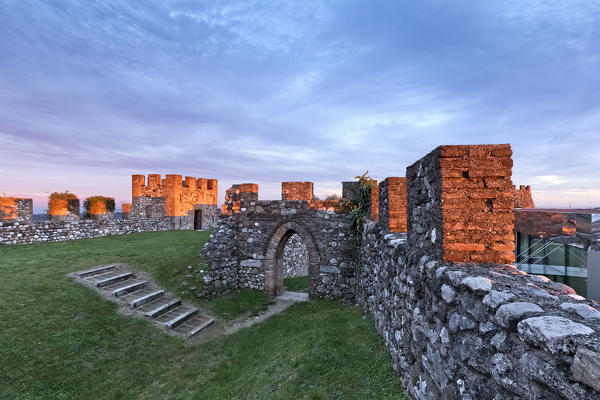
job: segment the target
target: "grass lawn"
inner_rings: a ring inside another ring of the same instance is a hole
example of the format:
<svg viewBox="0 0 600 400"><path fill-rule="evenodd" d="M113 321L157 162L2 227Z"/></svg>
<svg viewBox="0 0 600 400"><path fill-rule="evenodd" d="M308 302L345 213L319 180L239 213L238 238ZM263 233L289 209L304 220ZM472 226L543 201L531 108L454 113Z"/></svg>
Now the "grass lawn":
<svg viewBox="0 0 600 400"><path fill-rule="evenodd" d="M207 232L176 231L139 234L27 246L0 247L0 398L7 399L340 399L404 399L399 382L394 374L381 340L359 309L331 302L314 301L297 304L261 323L199 345L186 345L179 339L164 333L146 321L117 313L115 303L102 299L97 293L65 277L67 273L111 262L125 262L149 272L164 288L174 291L180 289L183 266L199 264L198 252L208 237ZM231 296L227 306L227 299L213 302L213 309L232 315L247 311L248 307L232 306L237 295L253 307L262 303L242 292Z"/></svg>
<svg viewBox="0 0 600 400"><path fill-rule="evenodd" d="M283 283L285 288L290 291L303 292L308 292L308 276L299 276L301 277L285 278L283 279Z"/></svg>

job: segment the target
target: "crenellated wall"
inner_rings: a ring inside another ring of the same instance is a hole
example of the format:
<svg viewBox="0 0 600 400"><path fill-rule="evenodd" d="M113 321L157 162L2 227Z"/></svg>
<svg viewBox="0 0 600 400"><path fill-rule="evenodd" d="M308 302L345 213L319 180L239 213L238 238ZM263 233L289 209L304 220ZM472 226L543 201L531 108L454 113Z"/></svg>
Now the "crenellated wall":
<svg viewBox="0 0 600 400"><path fill-rule="evenodd" d="M132 203L128 218L160 218L164 216L173 217L178 225L178 229L206 229L214 227L218 213L217 206L218 180L199 178L186 176L184 180L181 175L168 174L164 179L158 174L149 174L147 185L144 175L132 175Z"/></svg>
<svg viewBox="0 0 600 400"><path fill-rule="evenodd" d="M372 316L377 329L385 341L392 363L411 399L486 399L600 399L600 318L599 303L579 297L572 288L544 277L527 275L511 264L514 258L513 223L514 190L511 182L512 166L510 145L485 145L481 146L441 146L407 168L405 199L398 183L398 197L390 196L390 179L382 182L379 209L382 216L380 222L366 221L362 237L359 266L355 267L347 215L332 210L325 212L314 209L308 201L249 202L235 215L222 217L210 241L202 251L210 266L203 295L219 295L241 286L254 288L279 295L278 275L282 270L280 259L288 239L295 234L306 244L312 297L358 301ZM390 212L405 200L407 208L407 233L391 233Z"/></svg>

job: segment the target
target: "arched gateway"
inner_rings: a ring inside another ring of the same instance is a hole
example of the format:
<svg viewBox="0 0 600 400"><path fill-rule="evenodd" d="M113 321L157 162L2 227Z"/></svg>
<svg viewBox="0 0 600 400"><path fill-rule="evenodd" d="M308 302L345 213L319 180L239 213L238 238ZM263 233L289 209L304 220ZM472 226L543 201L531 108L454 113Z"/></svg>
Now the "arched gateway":
<svg viewBox="0 0 600 400"><path fill-rule="evenodd" d="M280 225L271 236L264 254L264 291L273 295L278 295L282 293L283 289L283 255L284 249L288 241L293 234L297 234L305 244L308 254L309 294L314 295L319 281L320 258L317 245L313 236L310 232L307 227L296 221L286 221Z"/></svg>
<svg viewBox="0 0 600 400"><path fill-rule="evenodd" d="M333 202L300 200L289 200L290 192L286 194L288 200L276 201L257 201L257 192L247 194L241 189L228 203L209 242L203 249L203 254L209 265L204 287L204 296L209 297L218 296L240 287L261 290L272 295L280 295L283 290L283 254L286 243L293 234L297 234L306 246L308 255L309 296L315 298L338 299L352 301L356 282L352 239L348 232L349 225L348 214L335 211ZM239 185L239 187L249 187L257 189L257 185ZM307 198L313 192L309 187Z"/></svg>

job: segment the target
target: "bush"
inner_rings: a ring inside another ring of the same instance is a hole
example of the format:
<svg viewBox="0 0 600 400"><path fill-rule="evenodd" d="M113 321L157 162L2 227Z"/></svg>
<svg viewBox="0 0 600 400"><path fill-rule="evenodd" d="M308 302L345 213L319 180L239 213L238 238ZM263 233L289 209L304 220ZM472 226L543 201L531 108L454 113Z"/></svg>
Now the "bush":
<svg viewBox="0 0 600 400"><path fill-rule="evenodd" d="M64 192L54 192L49 195L48 208L45 213L49 214L50 209L57 207L57 203L64 201L73 200L74 200L78 198L75 194L71 193L67 190Z"/></svg>
<svg viewBox="0 0 600 400"><path fill-rule="evenodd" d="M87 197L83 204L84 210L84 218L89 218L91 214L90 213L90 208L91 204L98 202L104 202L107 213L114 212L115 208L115 202L114 198L110 197L98 196Z"/></svg>

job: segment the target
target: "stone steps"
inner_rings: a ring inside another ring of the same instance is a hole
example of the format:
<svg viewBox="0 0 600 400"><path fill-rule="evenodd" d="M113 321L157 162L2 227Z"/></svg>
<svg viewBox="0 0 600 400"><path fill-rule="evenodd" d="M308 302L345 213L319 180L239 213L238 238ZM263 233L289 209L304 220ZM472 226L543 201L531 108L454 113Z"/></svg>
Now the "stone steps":
<svg viewBox="0 0 600 400"><path fill-rule="evenodd" d="M214 322L213 318L201 314L199 309L187 304L158 287L152 281L136 278L134 273L125 270L124 266L117 264L111 264L75 273L71 275L81 282L100 291L106 297L129 309L136 314L142 315L148 319L162 326L170 333L190 337L196 334Z"/></svg>

